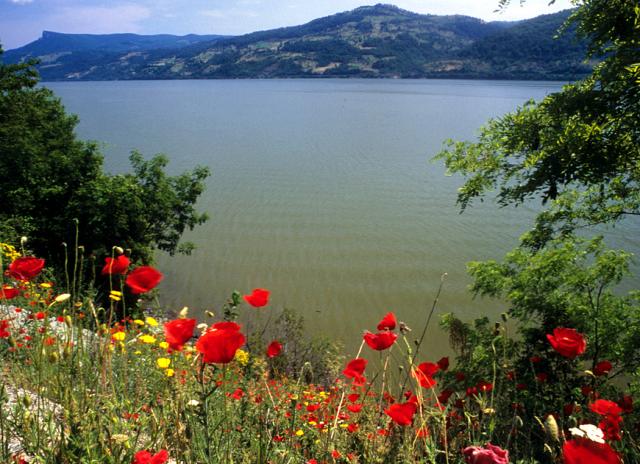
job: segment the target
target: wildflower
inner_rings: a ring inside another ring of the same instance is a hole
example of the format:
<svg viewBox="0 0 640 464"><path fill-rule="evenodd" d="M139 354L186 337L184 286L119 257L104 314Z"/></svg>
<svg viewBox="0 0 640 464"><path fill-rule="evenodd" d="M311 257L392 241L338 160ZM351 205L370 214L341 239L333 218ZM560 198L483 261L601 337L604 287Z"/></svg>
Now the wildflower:
<svg viewBox="0 0 640 464"><path fill-rule="evenodd" d="M439 367L436 363L424 362L419 365L413 372L414 377L415 377L423 388L431 388L436 385L436 380L432 378L439 369Z"/></svg>
<svg viewBox="0 0 640 464"><path fill-rule="evenodd" d="M607 374L611 371L612 367L612 365L610 361L604 360L596 364L593 370L593 374L596 376L602 376Z"/></svg>
<svg viewBox="0 0 640 464"><path fill-rule="evenodd" d="M231 395L230 393L230 397L236 400L240 400L244 395L245 394L243 390L241 388L237 388Z"/></svg>
<svg viewBox="0 0 640 464"><path fill-rule="evenodd" d="M363 336L364 340L369 347L375 350L380 351L384 350L388 348L394 344L397 338L397 334L387 331L379 332L375 334L367 332Z"/></svg>
<svg viewBox="0 0 640 464"><path fill-rule="evenodd" d="M126 336L125 332L120 331L116 331L112 336L112 340L117 341L121 341L125 340Z"/></svg>
<svg viewBox="0 0 640 464"><path fill-rule="evenodd" d="M109 296L109 298L113 301L121 301L122 296L122 292L114 290L111 290Z"/></svg>
<svg viewBox="0 0 640 464"><path fill-rule="evenodd" d="M235 354L234 358L241 366L245 366L248 364L249 360L249 354L248 352L241 349L238 349Z"/></svg>
<svg viewBox="0 0 640 464"><path fill-rule="evenodd" d="M9 338L10 334L7 330L9 327L9 322L6 320L0 320L0 338Z"/></svg>
<svg viewBox="0 0 640 464"><path fill-rule="evenodd" d="M165 375L168 377L173 377L175 373L174 369L168 368L165 371Z"/></svg>
<svg viewBox="0 0 640 464"><path fill-rule="evenodd" d="M576 427L568 429L574 437L578 437L587 438L592 441L599 443L605 443L604 438L604 434L602 430L598 427L594 425L590 424L583 424Z"/></svg>
<svg viewBox="0 0 640 464"><path fill-rule="evenodd" d="M154 336L147 334L140 336L140 341L146 344L153 344L156 342L156 338Z"/></svg>
<svg viewBox="0 0 640 464"><path fill-rule="evenodd" d="M272 341L267 348L267 349L266 353L267 357L272 358L277 356L281 353L282 349L282 345L277 341Z"/></svg>
<svg viewBox="0 0 640 464"><path fill-rule="evenodd" d="M219 363L226 364L233 360L237 350L245 343L245 336L239 332L239 325L233 324L237 327L237 331L234 327L224 328L216 328L206 333L200 338L196 344L196 348L203 356L203 363Z"/></svg>
<svg viewBox="0 0 640 464"><path fill-rule="evenodd" d="M165 464L168 459L168 452L163 449L154 455L152 455L148 450L139 451L134 455L134 459L132 464Z"/></svg>
<svg viewBox="0 0 640 464"><path fill-rule="evenodd" d="M600 415L619 415L622 413L622 409L615 402L608 400L603 399L599 399L589 405L590 410Z"/></svg>
<svg viewBox="0 0 640 464"><path fill-rule="evenodd" d="M547 334L547 338L556 352L565 357L572 359L583 353L586 349L586 342L583 335L578 332L574 329L566 328L557 328L553 330L553 335Z"/></svg>
<svg viewBox="0 0 640 464"><path fill-rule="evenodd" d="M105 265L101 271L101 275L123 275L127 273L130 262L129 258L124 255L119 255L114 259L110 257L105 257Z"/></svg>
<svg viewBox="0 0 640 464"><path fill-rule="evenodd" d="M590 410L604 417L602 421L598 424L599 428L603 430L605 439L614 440L621 440L621 429L620 425L622 421L622 417L620 417L622 410L618 404L609 400L599 399L589 405Z"/></svg>
<svg viewBox="0 0 640 464"><path fill-rule="evenodd" d="M158 323L156 319L152 317L148 316L150 317L146 317L145 321L147 322L145 323L151 327L155 327L158 326Z"/></svg>
<svg viewBox="0 0 640 464"><path fill-rule="evenodd" d="M136 294L145 293L155 288L162 279L163 275L159 271L152 267L148 266L141 266L132 271L127 277L125 282L127 286L129 286L131 293Z"/></svg>
<svg viewBox="0 0 640 464"><path fill-rule="evenodd" d="M509 454L507 450L504 450L497 446L488 443L486 447L470 446L464 449L463 452L464 457L467 464L509 464Z"/></svg>
<svg viewBox="0 0 640 464"><path fill-rule="evenodd" d="M169 348L169 344L168 343L163 341L164 342L161 342L157 345L162 349L167 349Z"/></svg>
<svg viewBox="0 0 640 464"><path fill-rule="evenodd" d="M620 456L606 443L601 443L585 438L578 438L566 441L563 446L563 452L564 464L582 464L586 463L593 464L618 464L622 462Z"/></svg>
<svg viewBox="0 0 640 464"><path fill-rule="evenodd" d="M392 312L388 312L378 324L376 329L380 331L385 330L394 330L397 324L397 320L395 314Z"/></svg>
<svg viewBox="0 0 640 464"><path fill-rule="evenodd" d="M389 406L389 408L384 411L393 421L399 425L406 426L411 424L416 411L417 410L417 406L415 402L407 402L400 404L393 404Z"/></svg>
<svg viewBox="0 0 640 464"><path fill-rule="evenodd" d="M139 326L143 326L145 325L144 321L143 321L139 319L135 319L133 322L134 324Z"/></svg>
<svg viewBox="0 0 640 464"><path fill-rule="evenodd" d="M246 302L252 306L256 308L266 306L268 303L270 293L267 289L255 288L250 295L244 295L243 297Z"/></svg>
<svg viewBox="0 0 640 464"><path fill-rule="evenodd" d="M368 360L361 358L357 358L348 362L346 367L342 372L345 377L349 378L353 378L354 384L359 385L363 385L365 382L364 373Z"/></svg>
<svg viewBox="0 0 640 464"><path fill-rule="evenodd" d="M21 257L16 259L9 265L8 272L9 276L17 280L29 281L38 275L42 270L46 260L33 257Z"/></svg>
<svg viewBox="0 0 640 464"><path fill-rule="evenodd" d="M171 362L172 361L168 358L158 358L156 362L159 369L164 369L168 368Z"/></svg>
<svg viewBox="0 0 640 464"><path fill-rule="evenodd" d="M193 336L193 332L196 324L196 319L175 319L164 324L165 339L171 348L175 350L180 351L186 342Z"/></svg>
<svg viewBox="0 0 640 464"><path fill-rule="evenodd" d="M12 299L19 295L20 292L19 289L9 286L2 286L0 289L0 299L8 299L6 300Z"/></svg>
<svg viewBox="0 0 640 464"><path fill-rule="evenodd" d="M440 369L440 370L445 371L448 369L449 365L449 358L447 357L442 357L441 359L437 361L437 364Z"/></svg>
<svg viewBox="0 0 640 464"><path fill-rule="evenodd" d="M300 429L298 429L295 433L296 436L300 437L304 435L304 431Z"/></svg>
<svg viewBox="0 0 640 464"><path fill-rule="evenodd" d="M43 320L46 316L47 315L43 312L37 312L35 315L36 320Z"/></svg>

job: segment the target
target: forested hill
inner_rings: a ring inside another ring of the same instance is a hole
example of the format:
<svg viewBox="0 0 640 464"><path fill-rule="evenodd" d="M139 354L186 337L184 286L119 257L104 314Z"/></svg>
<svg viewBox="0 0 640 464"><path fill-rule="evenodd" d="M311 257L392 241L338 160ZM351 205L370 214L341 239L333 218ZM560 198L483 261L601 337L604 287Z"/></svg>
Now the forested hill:
<svg viewBox="0 0 640 464"><path fill-rule="evenodd" d="M45 80L173 79L318 77L469 78L534 79L572 80L590 72L591 66L583 62L586 47L577 41L572 30L555 39L558 29L571 13L567 11L518 22L488 22L465 16L442 16L417 14L389 5L380 5L359 8L312 21L304 25L257 32L237 37L214 37L208 40L194 40L184 46L148 41L152 46L139 45L125 50L107 46L91 49L49 51L45 56L36 52L46 44L50 37L47 33L38 41L6 54L5 61L15 62L26 57L41 56L40 72ZM64 34L54 34L59 43ZM39 42L39 48L31 47Z"/></svg>

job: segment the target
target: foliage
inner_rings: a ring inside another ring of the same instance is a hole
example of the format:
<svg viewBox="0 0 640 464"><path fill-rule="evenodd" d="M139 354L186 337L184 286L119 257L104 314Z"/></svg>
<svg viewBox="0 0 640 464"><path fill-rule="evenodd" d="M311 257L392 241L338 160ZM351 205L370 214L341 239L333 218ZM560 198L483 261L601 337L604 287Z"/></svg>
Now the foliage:
<svg viewBox="0 0 640 464"><path fill-rule="evenodd" d="M3 193L3 200L0 206L0 223L14 235L29 236L31 248L59 271L63 271L67 247L77 244L83 246L86 253L100 257L109 256L113 246L136 249L136 260L149 261L155 248L171 253L191 251L192 245L179 243L182 232L206 221L206 215L197 212L193 206L204 188L204 182L209 174L208 169L200 167L176 176L168 176L165 172L167 158L159 155L147 161L136 151L129 156L134 173L110 176L103 172L103 159L95 144L78 140L74 132L78 118L65 113L63 106L50 90L37 86L37 76L31 63L15 65L0 65L0 183Z"/></svg>
<svg viewBox="0 0 640 464"><path fill-rule="evenodd" d="M172 38L166 49L152 47L156 42L153 36L132 41L139 44L139 53L132 54L122 49L123 44L109 36L99 36L89 43L85 37L48 34L42 39L10 54L12 63L27 56L42 56L47 62L40 70L46 80L172 79L211 78L338 77L395 77L416 78L433 77L527 79L571 79L589 74L592 64L581 62L586 48L584 41L576 41L574 29L556 38L551 37L569 15L566 11L514 23L497 21L489 22L461 15L442 16L417 14L389 5L377 4L321 18L299 26L282 28L191 44L181 48L174 48ZM96 48L78 50L79 45Z"/></svg>

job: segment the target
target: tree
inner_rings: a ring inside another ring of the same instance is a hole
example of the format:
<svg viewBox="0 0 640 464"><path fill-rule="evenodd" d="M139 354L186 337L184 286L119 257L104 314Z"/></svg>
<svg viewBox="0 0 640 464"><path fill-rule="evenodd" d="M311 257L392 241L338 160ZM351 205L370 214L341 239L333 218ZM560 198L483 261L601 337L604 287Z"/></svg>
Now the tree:
<svg viewBox="0 0 640 464"><path fill-rule="evenodd" d="M608 380L622 375L631 391L640 392L640 292L623 294L617 286L629 273L630 253L607 249L602 237L585 238L593 225L612 225L626 217L640 215L640 9L636 0L586 0L573 2L578 6L568 21L576 24L579 36L589 42L588 58L601 60L587 78L565 86L538 103L530 101L512 113L490 121L481 131L477 142L450 142L436 158L443 159L450 172L466 176L457 201L463 210L495 189L500 206L517 206L528 201L540 202L543 209L537 216L532 229L523 236L519 247L509 253L503 261L474 262L469 264L475 294L501 298L509 303L509 315L518 321L521 338L513 350L513 356L500 364L525 385L540 385L541 378L562 387L553 389L537 387L538 394L526 396L519 413L528 424L552 411L562 411L563 405L585 405L592 393L616 400L621 392ZM554 356L546 336L559 327L575 329L587 337L587 349L577 362ZM493 348L496 334L474 335L471 326L453 318L444 322L455 340L473 340L470 344L463 344L468 360L488 359L475 354L486 352L487 340ZM604 376L585 377L585 368L593 372L600 361L610 361L614 368ZM618 450L627 452L628 458L637 457L637 445L624 439ZM536 458L545 461L551 459L541 451L546 439L543 433L526 439L537 441L541 452ZM491 375L491 364L477 362L473 366L483 375ZM571 419L571 412L560 418L560 425L566 428ZM533 355L542 360L535 367L530 359ZM510 0L500 0L500 6L505 7Z"/></svg>
<svg viewBox="0 0 640 464"><path fill-rule="evenodd" d="M130 157L134 173L121 175L108 175L103 172L103 158L95 144L78 140L74 132L79 119L66 113L60 101L49 89L37 87L38 77L31 63L8 65L0 64L0 184L3 196L0 206L0 233L29 237L29 248L59 271L64 271L65 249L63 242L72 248L76 241L87 251L101 258L110 254L113 245L132 249L134 260L150 262L154 248L171 253L192 251L193 244L179 242L183 232L205 222L207 216L196 211L194 205L205 187L204 181L209 175L208 169L201 166L177 176L168 176L164 171L169 160L161 155L145 161L140 153L133 152Z"/></svg>

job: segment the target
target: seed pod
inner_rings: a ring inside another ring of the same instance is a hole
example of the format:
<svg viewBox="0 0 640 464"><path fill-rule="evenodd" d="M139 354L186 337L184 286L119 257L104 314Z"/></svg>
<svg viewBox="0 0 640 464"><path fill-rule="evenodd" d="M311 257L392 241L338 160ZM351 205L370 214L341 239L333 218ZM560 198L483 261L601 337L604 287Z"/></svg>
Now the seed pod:
<svg viewBox="0 0 640 464"><path fill-rule="evenodd" d="M545 420L544 425L545 431L549 439L554 442L559 442L559 430L558 425L553 415L549 414Z"/></svg>

